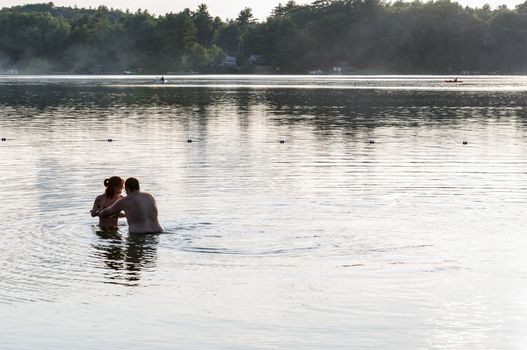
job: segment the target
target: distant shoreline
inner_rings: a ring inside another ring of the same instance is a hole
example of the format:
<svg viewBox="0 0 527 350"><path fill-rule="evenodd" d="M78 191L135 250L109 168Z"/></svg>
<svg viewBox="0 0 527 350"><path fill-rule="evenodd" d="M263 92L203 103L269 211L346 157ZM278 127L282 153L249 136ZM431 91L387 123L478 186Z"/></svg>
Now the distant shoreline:
<svg viewBox="0 0 527 350"><path fill-rule="evenodd" d="M308 5L299 5L292 1L275 7L271 15L263 21L257 21L250 8L242 9L235 19L225 21L209 13L207 6L202 4L193 9L157 16L142 10L132 13L101 6L94 9L62 7L47 3L8 7L0 9L0 71L9 73L61 72L65 74L111 74L115 72L130 74L210 74L259 74L274 75L313 74L434 74L455 75L478 74L502 75L527 74L527 3L520 4L514 10L503 6L493 9L488 5L472 8L448 1L383 2L375 0L335 0L331 1L316 1Z"/></svg>

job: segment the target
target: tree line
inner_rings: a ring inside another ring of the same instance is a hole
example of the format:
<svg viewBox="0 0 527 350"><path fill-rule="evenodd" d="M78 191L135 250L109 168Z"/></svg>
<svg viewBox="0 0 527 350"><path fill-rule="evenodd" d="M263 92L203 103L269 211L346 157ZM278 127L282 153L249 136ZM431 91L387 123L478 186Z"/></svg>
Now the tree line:
<svg viewBox="0 0 527 350"><path fill-rule="evenodd" d="M135 12L117 10L101 6L95 9L58 7L51 3L17 6L0 9L0 68L15 67L23 73L120 73L165 74L170 72L229 73L305 73L309 72L390 73L493 73L510 74L527 72L527 1L513 9L502 6L492 10L487 4L480 8L464 7L448 0L423 2L419 0L387 2L376 0L317 0L308 5L300 5L292 1L277 6L266 20L256 20L249 8L243 9L235 19L223 20L210 14L206 5L201 3L196 10L186 9L180 12L156 16L143 9ZM237 61L225 62L227 56Z"/></svg>

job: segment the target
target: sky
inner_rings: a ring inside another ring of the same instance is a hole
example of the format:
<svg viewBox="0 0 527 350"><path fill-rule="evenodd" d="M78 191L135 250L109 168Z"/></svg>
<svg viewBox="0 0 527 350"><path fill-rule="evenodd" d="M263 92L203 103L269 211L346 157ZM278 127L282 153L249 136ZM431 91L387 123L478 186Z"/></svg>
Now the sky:
<svg viewBox="0 0 527 350"><path fill-rule="evenodd" d="M31 1L23 0L0 0L0 7L6 7L30 3L45 2L51 1L57 6L63 6L94 7L101 5L125 10L128 9L133 12L139 9L145 9L154 14L161 15L170 12L178 12L186 8L193 10L197 9L198 4L205 3L209 9L209 13L213 16L218 16L223 19L230 18L236 18L238 13L246 7L250 7L258 20L265 20L275 6L280 2L284 4L288 0L105 0L35 0ZM518 4L524 2L521 0L458 0L459 3L465 6L476 7L480 7L487 3L493 8L504 4L513 9ZM307 4L313 2L313 0L295 0L297 4Z"/></svg>

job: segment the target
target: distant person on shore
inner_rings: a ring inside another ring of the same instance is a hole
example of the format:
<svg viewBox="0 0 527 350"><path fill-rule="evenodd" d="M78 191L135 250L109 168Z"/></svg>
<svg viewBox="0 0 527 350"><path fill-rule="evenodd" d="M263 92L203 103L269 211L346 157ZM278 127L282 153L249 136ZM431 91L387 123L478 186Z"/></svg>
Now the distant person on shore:
<svg viewBox="0 0 527 350"><path fill-rule="evenodd" d="M149 193L141 192L138 180L135 178L128 178L125 182L125 189L127 196L115 202L112 206L97 213L101 218L110 217L124 211L128 222L130 233L159 233L163 231L163 228L158 221L158 212L156 202L153 196Z"/></svg>
<svg viewBox="0 0 527 350"><path fill-rule="evenodd" d="M124 186L124 180L118 176L114 176L104 180L104 185L106 188L104 193L96 197L93 206L92 210L90 212L92 217L97 216L98 213L106 208L111 207L114 203L123 198L121 194ZM111 217L99 217L99 225L101 229L106 230L116 230L118 223L118 218L119 214Z"/></svg>

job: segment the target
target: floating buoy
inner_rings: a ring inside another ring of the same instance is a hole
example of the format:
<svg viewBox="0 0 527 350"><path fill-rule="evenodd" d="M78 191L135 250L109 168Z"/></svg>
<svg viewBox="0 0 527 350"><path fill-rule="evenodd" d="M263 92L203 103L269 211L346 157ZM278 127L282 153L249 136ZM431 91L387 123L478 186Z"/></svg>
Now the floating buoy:
<svg viewBox="0 0 527 350"><path fill-rule="evenodd" d="M369 144L373 144L376 142L374 140L370 140L369 143Z"/></svg>
<svg viewBox="0 0 527 350"><path fill-rule="evenodd" d="M280 140L279 142L282 144L286 143L285 142L285 140Z"/></svg>
<svg viewBox="0 0 527 350"><path fill-rule="evenodd" d="M106 142L110 142L114 141L110 138L106 140L108 141Z"/></svg>
<svg viewBox="0 0 527 350"><path fill-rule="evenodd" d="M7 141L7 139L5 138L1 138L1 141Z"/></svg>
<svg viewBox="0 0 527 350"><path fill-rule="evenodd" d="M190 138L189 140L188 138L187 143L192 143L193 142Z"/></svg>
<svg viewBox="0 0 527 350"><path fill-rule="evenodd" d="M463 145L467 145L469 143L467 141L463 141Z"/></svg>

